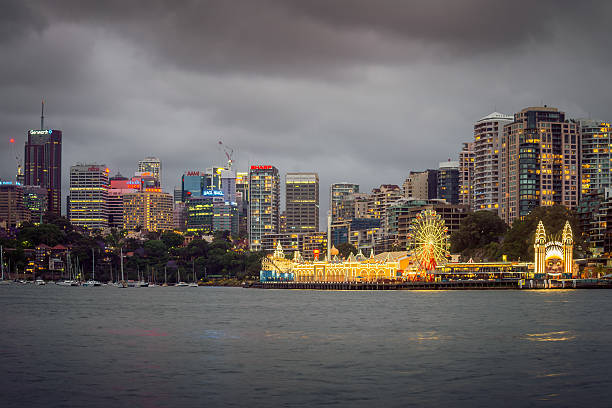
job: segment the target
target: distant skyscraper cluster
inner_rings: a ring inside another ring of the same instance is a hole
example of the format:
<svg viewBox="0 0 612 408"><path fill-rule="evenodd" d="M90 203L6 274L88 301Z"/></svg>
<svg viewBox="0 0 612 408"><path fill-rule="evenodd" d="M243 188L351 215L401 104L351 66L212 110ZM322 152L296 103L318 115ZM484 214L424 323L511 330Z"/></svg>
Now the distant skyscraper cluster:
<svg viewBox="0 0 612 408"><path fill-rule="evenodd" d="M146 157L136 163L133 176L113 175L103 163L77 163L70 168L66 213L71 223L86 230L124 229L130 231L156 231L175 230L191 235L208 235L221 231L246 238L250 250L273 251L280 242L287 253L298 251L303 258L310 259L333 245L351 244L364 253L371 251L379 252L405 248L410 222L422 209L434 209L442 216L451 233L457 230L462 219L471 211L485 210L493 212L509 224L527 215L536 207L560 204L577 211L591 251L597 254L612 252L612 144L610 123L591 119L571 119L554 107L527 107L512 115L495 112L475 121L472 135L462 145L456 159L441 161L437 167L423 170L408 170L402 185L384 183L368 192L360 191L359 183L335 182L330 187L328 227L320 231L320 213L319 178L316 172L286 172L283 177L274 165L253 165L245 172L232 170L232 149L220 143L227 157L226 165L187 170L180 177L171 195L162 188L162 161L155 157ZM45 214L60 215L62 178L62 131L44 128L44 115L41 114L41 129L28 130L24 153L24 167L19 166L15 182L0 182L0 225L5 229L14 228L27 221L41 222ZM284 189L285 204L281 205L281 189Z"/></svg>

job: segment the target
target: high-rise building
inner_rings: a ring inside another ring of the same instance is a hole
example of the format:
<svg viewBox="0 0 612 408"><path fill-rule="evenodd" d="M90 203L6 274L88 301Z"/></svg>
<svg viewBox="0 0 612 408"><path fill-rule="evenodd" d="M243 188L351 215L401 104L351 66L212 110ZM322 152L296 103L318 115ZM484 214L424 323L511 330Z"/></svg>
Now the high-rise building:
<svg viewBox="0 0 612 408"><path fill-rule="evenodd" d="M124 204L123 195L130 193L134 193L140 191L140 183L137 183L118 173L118 174L110 178L110 187L108 191L107 207L109 220L107 225L111 228L123 229L124 227L123 217L124 209Z"/></svg>
<svg viewBox="0 0 612 408"><path fill-rule="evenodd" d="M33 185L40 186L47 189L48 195L48 211L59 216L61 213L61 172L62 150L62 131L49 129L43 130L28 130L28 139L25 145L25 185Z"/></svg>
<svg viewBox="0 0 612 408"><path fill-rule="evenodd" d="M353 183L343 182L341 183L335 183L330 186L330 208L332 219L332 223L334 222L341 221L338 207L343 200L347 196L355 193L359 193L359 185Z"/></svg>
<svg viewBox="0 0 612 408"><path fill-rule="evenodd" d="M123 217L125 229L130 230L159 231L172 230L174 226L173 215L173 198L170 194L159 191L137 191L139 192L128 193L123 195L124 203L124 213Z"/></svg>
<svg viewBox="0 0 612 408"><path fill-rule="evenodd" d="M237 172L236 177L236 190L238 209L239 235L247 237L248 233L248 220L249 198L248 194L249 190L248 180L249 174L248 172Z"/></svg>
<svg viewBox="0 0 612 408"><path fill-rule="evenodd" d="M74 225L84 227L90 229L102 229L108 227L108 210L107 205L109 185L109 169L104 164L80 164L70 167L70 183L69 206L70 222Z"/></svg>
<svg viewBox="0 0 612 408"><path fill-rule="evenodd" d="M211 167L206 169L204 176L204 190L221 190L221 174L224 169L223 167Z"/></svg>
<svg viewBox="0 0 612 408"><path fill-rule="evenodd" d="M161 186L162 168L162 164L160 159L155 157L146 157L146 158L138 162L138 173L147 173L155 178L157 181L158 186Z"/></svg>
<svg viewBox="0 0 612 408"><path fill-rule="evenodd" d="M206 195L197 197L190 197L185 201L186 211L186 229L188 233L201 234L208 235L212 233L214 229L213 223L214 213L214 201L223 202L222 196L213 196L211 193Z"/></svg>
<svg viewBox="0 0 612 408"><path fill-rule="evenodd" d="M267 233L278 233L280 229L280 181L278 169L270 165L255 165L250 167L249 176L249 244L251 250L262 250L262 236Z"/></svg>
<svg viewBox="0 0 612 408"><path fill-rule="evenodd" d="M555 108L545 106L526 108L515 114L513 122L504 126L504 130L500 145L499 167L500 179L500 216L508 223L528 215L536 206L548 206L559 204L573 210L578 204L580 188L579 171L580 125L566 119L564 113Z"/></svg>
<svg viewBox="0 0 612 408"><path fill-rule="evenodd" d="M402 191L398 185L384 184L377 188L373 188L371 195L370 195L374 205L374 213L372 218L377 218L381 220L381 226L383 234L389 234L389 221L387 217L387 212L388 208L402 198Z"/></svg>
<svg viewBox="0 0 612 408"><path fill-rule="evenodd" d="M408 178L403 182L403 194L405 198L421 199L422 200L433 199L437 198L437 170L430 169L423 171L411 171Z"/></svg>
<svg viewBox="0 0 612 408"><path fill-rule="evenodd" d="M466 205L473 210L473 186L474 164L474 151L473 149L474 143L463 143L463 147L459 155L459 181L460 185L459 196L459 204Z"/></svg>
<svg viewBox="0 0 612 408"><path fill-rule="evenodd" d="M594 193L603 193L606 188L612 187L612 129L609 123L596 120L580 120L581 132L581 166L582 170L581 187L581 194L586 195Z"/></svg>
<svg viewBox="0 0 612 408"><path fill-rule="evenodd" d="M42 218L47 211L48 205L48 190L39 186L23 186L24 205L30 213L31 221L36 224L42 223Z"/></svg>
<svg viewBox="0 0 612 408"><path fill-rule="evenodd" d="M238 233L238 220L239 222L238 213L238 208L235 202L232 202L223 200L213 201L213 218L212 223L213 231L228 231L232 236L236 236Z"/></svg>
<svg viewBox="0 0 612 408"><path fill-rule="evenodd" d="M195 171L188 171L183 174L181 180L181 188L182 202L186 201L189 197L199 197L202 195L202 191L205 189L206 180L205 182L205 173L201 171L193 170Z"/></svg>
<svg viewBox="0 0 612 408"><path fill-rule="evenodd" d="M6 181L0 181L0 228L8 229L20 226L23 222L30 221L30 214L24 204L24 197L23 188L20 184Z"/></svg>
<svg viewBox="0 0 612 408"><path fill-rule="evenodd" d="M319 178L317 173L287 173L285 181L286 203L286 226L287 232L314 232L319 230Z"/></svg>
<svg viewBox="0 0 612 408"><path fill-rule="evenodd" d="M443 199L450 204L459 204L460 176L459 161L448 161L446 162L441 162L437 173L438 177L437 182L437 195L439 199Z"/></svg>
<svg viewBox="0 0 612 408"><path fill-rule="evenodd" d="M473 194L474 199L473 206L473 210L490 210L495 212L499 212L499 159L500 141L502 137L504 126L512 122L514 118L510 115L506 115L498 112L494 112L478 120L474 125L474 161Z"/></svg>
<svg viewBox="0 0 612 408"><path fill-rule="evenodd" d="M220 178L220 189L223 193L225 201L233 203L237 203L236 180L236 173L232 170L225 169L221 169L219 174Z"/></svg>

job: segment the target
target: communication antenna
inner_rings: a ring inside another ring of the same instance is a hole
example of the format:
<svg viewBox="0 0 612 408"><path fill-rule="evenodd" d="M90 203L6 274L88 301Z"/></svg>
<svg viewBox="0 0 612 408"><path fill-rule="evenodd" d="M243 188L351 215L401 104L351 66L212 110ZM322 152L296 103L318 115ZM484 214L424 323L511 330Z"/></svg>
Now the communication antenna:
<svg viewBox="0 0 612 408"><path fill-rule="evenodd" d="M41 125L40 130L44 130L44 97L41 102Z"/></svg>

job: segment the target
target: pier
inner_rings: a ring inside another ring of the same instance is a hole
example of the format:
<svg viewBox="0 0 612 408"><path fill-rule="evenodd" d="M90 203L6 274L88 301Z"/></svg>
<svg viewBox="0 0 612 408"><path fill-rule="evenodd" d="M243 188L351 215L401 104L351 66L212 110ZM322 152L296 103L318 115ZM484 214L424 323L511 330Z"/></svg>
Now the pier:
<svg viewBox="0 0 612 408"><path fill-rule="evenodd" d="M575 279L563 281L533 281L531 285L528 281L521 284L520 280L472 280L437 282L321 282L255 282L243 286L248 288L269 289L291 289L314 290L506 290L563 289L612 289L612 281Z"/></svg>

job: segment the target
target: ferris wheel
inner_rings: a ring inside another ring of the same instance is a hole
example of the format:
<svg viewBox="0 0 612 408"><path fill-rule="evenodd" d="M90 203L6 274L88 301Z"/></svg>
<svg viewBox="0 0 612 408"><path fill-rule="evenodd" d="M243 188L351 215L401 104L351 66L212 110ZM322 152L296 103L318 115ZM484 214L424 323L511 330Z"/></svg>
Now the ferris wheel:
<svg viewBox="0 0 612 408"><path fill-rule="evenodd" d="M450 255L449 250L449 238L448 229L441 217L435 210L425 209L418 214L411 222L409 227L408 242L408 249L412 250L414 259L421 268L428 271L434 270L437 265L446 263Z"/></svg>

